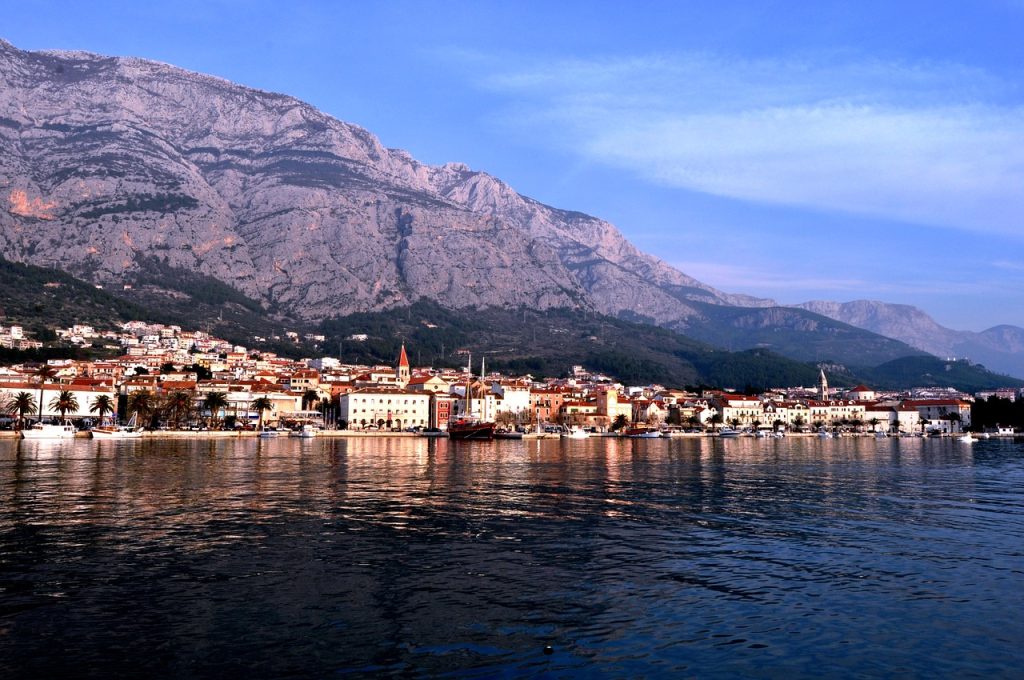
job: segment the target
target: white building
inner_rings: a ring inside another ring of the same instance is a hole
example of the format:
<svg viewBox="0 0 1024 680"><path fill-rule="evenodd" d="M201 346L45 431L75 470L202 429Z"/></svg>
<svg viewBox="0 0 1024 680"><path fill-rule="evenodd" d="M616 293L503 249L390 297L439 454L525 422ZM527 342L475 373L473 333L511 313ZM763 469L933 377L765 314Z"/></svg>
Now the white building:
<svg viewBox="0 0 1024 680"><path fill-rule="evenodd" d="M429 427L431 392L405 390L380 386L382 387L367 387L339 396L340 418L347 421L350 429L360 429L371 426L401 429L409 427Z"/></svg>

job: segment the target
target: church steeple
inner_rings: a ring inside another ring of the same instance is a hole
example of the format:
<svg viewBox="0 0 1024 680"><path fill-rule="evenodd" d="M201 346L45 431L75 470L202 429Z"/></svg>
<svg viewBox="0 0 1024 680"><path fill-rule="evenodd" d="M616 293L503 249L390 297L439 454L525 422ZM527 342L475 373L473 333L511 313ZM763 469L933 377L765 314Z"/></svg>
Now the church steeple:
<svg viewBox="0 0 1024 680"><path fill-rule="evenodd" d="M828 400L829 394L828 382L823 369L821 369L820 372L820 385L819 383L820 399L824 401Z"/></svg>
<svg viewBox="0 0 1024 680"><path fill-rule="evenodd" d="M396 372L396 382L403 387L408 384L411 376L410 366L404 343L403 342L401 349Z"/></svg>

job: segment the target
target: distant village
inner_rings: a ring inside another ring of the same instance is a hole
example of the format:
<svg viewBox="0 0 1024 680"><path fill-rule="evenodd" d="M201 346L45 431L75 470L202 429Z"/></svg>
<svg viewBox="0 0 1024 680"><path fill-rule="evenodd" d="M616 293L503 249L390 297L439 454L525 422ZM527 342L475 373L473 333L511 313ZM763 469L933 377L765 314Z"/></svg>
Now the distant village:
<svg viewBox="0 0 1024 680"><path fill-rule="evenodd" d="M970 427L972 401L994 395L1014 400L1023 396L1012 388L970 395L948 388L880 392L862 385L844 391L831 388L823 371L818 385L779 387L753 397L725 389L691 392L659 385L626 385L576 366L564 377L512 376L486 371L483 360L462 351L466 364L461 370L410 366L404 345L393 365L354 365L329 357L294 360L232 344L201 331L133 321L114 331L98 331L82 324L56 331L67 342L84 345L99 342L123 352L110 360L51 360L43 367L28 365L0 366L0 403L6 415L0 425L9 428L18 418L37 418L40 403L42 419L64 419L87 426L106 416L122 421L134 414L149 428L250 428L266 424L288 427L314 422L323 428L369 431L444 429L453 417L474 417L514 429L540 425L608 431L638 424L693 431L712 431L723 428L800 432L839 428L856 432L951 433ZM0 327L0 346L24 349L36 347L19 326ZM18 396L31 395L34 406L27 414L17 412Z"/></svg>

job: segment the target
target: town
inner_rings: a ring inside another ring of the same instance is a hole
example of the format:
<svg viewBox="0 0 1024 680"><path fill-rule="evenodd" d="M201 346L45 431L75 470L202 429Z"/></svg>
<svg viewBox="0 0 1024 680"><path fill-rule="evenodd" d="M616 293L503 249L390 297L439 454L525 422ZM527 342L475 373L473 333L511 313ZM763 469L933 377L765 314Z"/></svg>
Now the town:
<svg viewBox="0 0 1024 680"><path fill-rule="evenodd" d="M140 431L253 431L266 428L351 433L446 432L451 421L466 419L495 423L499 431L563 433L632 433L646 436L715 433L721 435L781 436L785 433L818 433L922 436L952 434L972 428L972 403L993 396L1014 401L1023 395L1013 388L970 395L949 388L878 392L862 385L844 390L830 388L824 370L817 385L775 388L754 396L725 389L687 391L659 385L625 385L576 365L562 377L508 376L486 371L483 358L475 366L467 351L463 370L411 367L404 345L393 365L349 365L336 358L290 359L232 344L201 331L133 321L112 332L81 325L55 331L57 336L76 344L100 342L123 353L108 360L51 360L43 364L0 367L0 402L4 415L0 427L15 431L38 421L69 423L82 431L108 420L122 423L132 418ZM34 346L19 327L0 327L0 343L23 350ZM1000 428L995 434L1013 434L1013 428Z"/></svg>

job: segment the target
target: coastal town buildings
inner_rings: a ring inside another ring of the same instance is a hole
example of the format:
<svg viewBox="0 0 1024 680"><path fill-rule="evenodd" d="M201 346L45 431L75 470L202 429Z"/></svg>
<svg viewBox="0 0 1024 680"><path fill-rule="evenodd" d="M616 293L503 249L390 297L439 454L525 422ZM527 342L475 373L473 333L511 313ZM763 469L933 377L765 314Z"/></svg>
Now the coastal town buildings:
<svg viewBox="0 0 1024 680"><path fill-rule="evenodd" d="M235 427L254 427L257 422L282 426L314 420L335 427L359 429L445 428L451 418L467 416L512 427L533 427L536 423L604 431L624 422L685 428L810 431L820 429L844 429L866 432L956 432L972 425L972 397L947 388L923 388L883 393L862 384L844 391L830 387L822 369L817 386L778 388L756 396L722 390L708 390L697 393L655 385L622 385L577 365L564 377L509 376L493 372L474 378L468 369L412 366L404 343L393 365L346 364L343 357L320 357L299 361L239 346L205 333L166 325L130 322L113 332L79 324L55 332L69 342L112 343L123 350L119 357L91 361L57 360L48 362L51 374L40 384L35 365L0 368L0 405L8 405L17 393L29 392L38 403L41 390L44 420L60 417L53 398L62 391L69 391L77 408L66 410L65 417L84 424L96 420L95 399L103 395L115 404L114 417L124 421L139 393L146 393L153 404L152 424L169 420L159 407L175 395L184 395L192 406L191 413L174 421L215 421ZM0 344L27 340L20 326L0 327ZM979 394L1016 400L1019 390L1008 389ZM210 398L221 404L213 414L204 407ZM260 412L252 408L257 399L271 407ZM9 407L0 422L13 417Z"/></svg>

